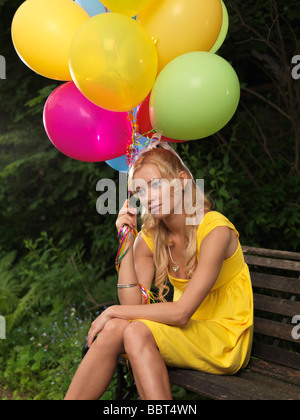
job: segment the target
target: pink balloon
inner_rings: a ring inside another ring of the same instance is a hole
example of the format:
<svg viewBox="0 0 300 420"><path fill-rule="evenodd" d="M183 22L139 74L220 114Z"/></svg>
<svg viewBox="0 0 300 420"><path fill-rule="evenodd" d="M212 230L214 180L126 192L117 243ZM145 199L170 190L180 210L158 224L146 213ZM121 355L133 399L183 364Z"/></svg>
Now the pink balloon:
<svg viewBox="0 0 300 420"><path fill-rule="evenodd" d="M55 89L51 94L47 100L44 109L44 123L45 129L50 140L57 149L64 154L74 159L87 162L96 162L110 160L124 155L132 137L132 128L126 112L114 112L102 109L92 103L82 95L73 82L67 82Z"/></svg>

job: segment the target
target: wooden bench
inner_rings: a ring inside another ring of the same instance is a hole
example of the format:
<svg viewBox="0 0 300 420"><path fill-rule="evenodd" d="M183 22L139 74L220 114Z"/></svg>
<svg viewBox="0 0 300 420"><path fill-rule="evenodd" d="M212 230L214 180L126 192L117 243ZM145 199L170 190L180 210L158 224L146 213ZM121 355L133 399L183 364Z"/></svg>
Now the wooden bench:
<svg viewBox="0 0 300 420"><path fill-rule="evenodd" d="M255 311L254 324L254 339L250 362L246 368L231 376L220 376L208 374L197 371L178 368L168 368L171 384L177 385L202 396L212 399L221 400L300 400L300 265L300 253L288 252L249 247L243 247L245 259L250 269L254 295L254 307ZM124 379L128 371L126 359L120 355L117 370L116 400L129 399L134 395L135 389L134 383Z"/></svg>

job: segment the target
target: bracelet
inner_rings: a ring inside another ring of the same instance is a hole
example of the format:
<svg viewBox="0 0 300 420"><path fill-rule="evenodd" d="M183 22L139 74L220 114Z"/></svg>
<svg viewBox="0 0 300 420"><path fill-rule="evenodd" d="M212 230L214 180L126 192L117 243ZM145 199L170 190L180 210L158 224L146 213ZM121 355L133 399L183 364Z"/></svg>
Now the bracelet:
<svg viewBox="0 0 300 420"><path fill-rule="evenodd" d="M117 284L117 288L123 289L124 288L130 288L138 286L140 286L136 283L132 284Z"/></svg>

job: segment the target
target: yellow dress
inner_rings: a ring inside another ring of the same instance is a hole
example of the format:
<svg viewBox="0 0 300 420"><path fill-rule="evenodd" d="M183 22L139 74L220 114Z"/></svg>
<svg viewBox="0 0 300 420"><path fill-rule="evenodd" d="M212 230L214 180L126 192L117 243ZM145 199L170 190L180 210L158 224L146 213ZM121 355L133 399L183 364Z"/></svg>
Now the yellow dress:
<svg viewBox="0 0 300 420"><path fill-rule="evenodd" d="M182 327L172 326L148 320L140 320L150 328L155 339L164 362L169 366L173 366L194 369L209 373L223 375L231 375L247 365L249 361L252 343L253 329L253 298L251 282L248 267L245 262L239 241L237 249L231 257L224 261L216 283L210 292L186 325ZM201 243L207 234L219 226L226 226L233 229L239 239L239 234L232 223L223 215L215 211L209 211L204 217L197 230L197 260L201 251ZM174 301L178 301L188 283L189 279L178 279L173 277L168 273L169 279L174 287ZM153 242L142 230L142 236L153 253Z"/></svg>

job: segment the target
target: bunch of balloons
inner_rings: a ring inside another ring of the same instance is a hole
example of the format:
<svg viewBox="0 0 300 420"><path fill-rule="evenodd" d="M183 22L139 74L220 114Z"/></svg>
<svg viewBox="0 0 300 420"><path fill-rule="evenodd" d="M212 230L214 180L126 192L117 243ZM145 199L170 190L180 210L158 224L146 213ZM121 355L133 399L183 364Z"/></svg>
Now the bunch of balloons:
<svg viewBox="0 0 300 420"><path fill-rule="evenodd" d="M209 136L224 127L234 115L239 101L240 89L238 77L230 64L216 53L226 38L228 27L228 14L223 0L101 0L26 0L16 11L12 24L12 38L15 49L25 64L37 73L45 77L65 82L48 97L44 110L44 125L50 140L61 152L75 159L89 162L110 161L124 156L133 136L131 123L128 118L128 113L135 109L140 136L153 130L162 135L165 141L176 142L200 139Z"/></svg>

